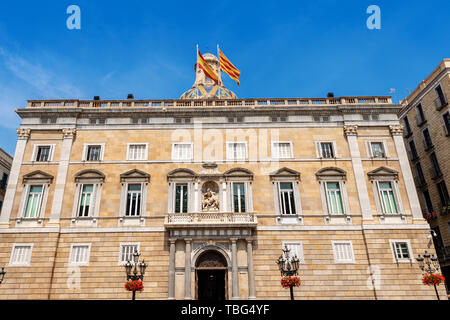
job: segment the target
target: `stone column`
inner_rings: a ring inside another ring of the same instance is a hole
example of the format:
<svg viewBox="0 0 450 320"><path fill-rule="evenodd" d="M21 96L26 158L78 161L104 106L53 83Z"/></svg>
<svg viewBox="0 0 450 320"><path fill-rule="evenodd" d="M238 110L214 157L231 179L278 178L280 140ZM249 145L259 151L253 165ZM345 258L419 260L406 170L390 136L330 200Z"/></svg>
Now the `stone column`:
<svg viewBox="0 0 450 320"><path fill-rule="evenodd" d="M8 183L0 216L0 227L9 227L9 220L11 215L15 197L17 186L19 182L19 176L27 142L29 138L31 133L31 129L17 129L18 138L14 155L10 173Z"/></svg>
<svg viewBox="0 0 450 320"><path fill-rule="evenodd" d="M237 239L235 238L231 238L233 239L230 239L232 243L232 299L234 300L238 300L239 298L239 287L238 274L237 253Z"/></svg>
<svg viewBox="0 0 450 320"><path fill-rule="evenodd" d="M193 239L185 239L185 295L184 299L186 300L190 300L192 299L191 292L191 240Z"/></svg>
<svg viewBox="0 0 450 320"><path fill-rule="evenodd" d="M415 186L415 184L411 170L403 138L403 125L392 125L389 126L392 137L393 138L399 161L400 167L402 174L410 206L413 219L423 219L422 211Z"/></svg>
<svg viewBox="0 0 450 320"><path fill-rule="evenodd" d="M361 158L357 137L357 125L345 125L344 128L344 133L347 139L349 146L350 152L357 190L359 200L363 219L372 219L372 215L370 205L370 201L367 189L366 179L363 168Z"/></svg>
<svg viewBox="0 0 450 320"><path fill-rule="evenodd" d="M176 240L174 239L170 239L169 241L170 243L169 264L169 268L168 289L168 299L170 300L174 300L175 298L175 247L176 249L175 244Z"/></svg>
<svg viewBox="0 0 450 320"><path fill-rule="evenodd" d="M222 182L222 200L223 204L222 205L222 210L223 212L227 212L232 211L228 209L227 200L228 195L227 194L227 184L226 182Z"/></svg>
<svg viewBox="0 0 450 320"><path fill-rule="evenodd" d="M248 281L249 295L249 299L253 300L256 299L255 290L254 276L253 263L253 240L251 239L247 239L247 254L248 274Z"/></svg>
<svg viewBox="0 0 450 320"><path fill-rule="evenodd" d="M72 146L76 133L76 128L69 128L67 129L62 129L63 136L63 140L61 150L61 154L55 185L53 200L50 217L49 223L59 223L61 213L64 194L66 183L71 150Z"/></svg>

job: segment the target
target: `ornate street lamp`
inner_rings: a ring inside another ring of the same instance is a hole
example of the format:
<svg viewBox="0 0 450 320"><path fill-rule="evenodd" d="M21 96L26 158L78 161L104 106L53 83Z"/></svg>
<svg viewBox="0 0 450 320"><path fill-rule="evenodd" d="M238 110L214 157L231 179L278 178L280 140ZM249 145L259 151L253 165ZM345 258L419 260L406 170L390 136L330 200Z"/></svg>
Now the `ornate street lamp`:
<svg viewBox="0 0 450 320"><path fill-rule="evenodd" d="M439 273L440 272L440 268L439 263L437 257L434 256L434 254L430 255L426 250L423 256L423 257L419 254L417 258L416 259L422 272L425 272L429 274ZM438 299L439 301L440 299L437 288L436 289L436 284L434 284L434 288Z"/></svg>
<svg viewBox="0 0 450 320"><path fill-rule="evenodd" d="M276 262L280 271L282 277L289 276L289 277L293 276L297 276L297 274L299 267L299 262L300 262L296 255L292 256L291 254L290 256L290 249L285 245L286 246L282 249L283 253L278 259ZM290 285L289 284L291 300L294 300L293 288L294 284Z"/></svg>
<svg viewBox="0 0 450 320"><path fill-rule="evenodd" d="M140 254L136 251L133 255L134 269L132 272L133 264L129 261L124 265L127 277L127 281L131 280L134 281L138 280L143 281L144 276L147 265L146 265L144 259L140 264L139 262L139 258ZM133 290L132 293L132 300L135 300L135 290ZM140 274L138 274L138 268L139 266L139 270Z"/></svg>
<svg viewBox="0 0 450 320"><path fill-rule="evenodd" d="M6 273L4 270L3 266L0 272L0 284L1 284L3 280Z"/></svg>

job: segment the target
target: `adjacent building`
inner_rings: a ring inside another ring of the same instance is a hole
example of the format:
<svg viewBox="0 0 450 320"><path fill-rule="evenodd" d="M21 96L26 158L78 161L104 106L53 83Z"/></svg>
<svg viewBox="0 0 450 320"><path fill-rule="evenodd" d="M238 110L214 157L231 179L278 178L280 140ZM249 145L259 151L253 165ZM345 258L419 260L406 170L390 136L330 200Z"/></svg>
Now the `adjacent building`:
<svg viewBox="0 0 450 320"><path fill-rule="evenodd" d="M402 103L402 108L399 115L405 128L404 133L404 138L422 209L424 216L429 222L431 228L435 233L433 239L443 273L447 280L447 287L450 287L450 199L448 189L450 182L450 112L448 102L450 95L450 59L445 59L439 65Z"/></svg>
<svg viewBox="0 0 450 320"><path fill-rule="evenodd" d="M12 161L12 157L6 152L2 149L0 147L0 212L2 207L6 190L9 175L11 168Z"/></svg>
<svg viewBox="0 0 450 320"><path fill-rule="evenodd" d="M294 289L296 299L436 299L435 289L422 285L422 275L415 257L425 251L436 254L429 237L431 229L423 217L403 139L403 128L398 118L401 107L386 96L306 98L258 98L238 99L233 92L208 80L199 69L194 85L178 99L140 100L130 95L125 100L30 100L26 107L16 110L22 120L5 200L0 217L0 266L5 266L7 274L0 288L0 299L129 299L131 294L124 289L125 278L124 265L137 249L148 265L144 280L144 291L137 294L137 299L289 299L289 291L281 287L277 260L285 246L299 258L302 286ZM217 71L218 62L215 56L205 53L204 58ZM440 297L445 299L445 287L439 286Z"/></svg>

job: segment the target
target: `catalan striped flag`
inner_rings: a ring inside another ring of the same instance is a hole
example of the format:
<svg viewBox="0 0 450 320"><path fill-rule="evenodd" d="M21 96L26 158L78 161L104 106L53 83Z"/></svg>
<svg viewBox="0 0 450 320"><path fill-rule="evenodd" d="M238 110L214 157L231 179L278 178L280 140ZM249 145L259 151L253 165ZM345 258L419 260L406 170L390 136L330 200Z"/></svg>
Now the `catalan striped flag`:
<svg viewBox="0 0 450 320"><path fill-rule="evenodd" d="M240 71L233 65L221 51L219 48L220 62L220 69L224 71L227 74L240 85L239 79L240 75Z"/></svg>
<svg viewBox="0 0 450 320"><path fill-rule="evenodd" d="M211 79L217 84L219 83L219 78L217 74L215 72L209 65L203 57L197 47L198 58L197 56L197 61L198 67L200 67L203 71L206 77L210 78Z"/></svg>

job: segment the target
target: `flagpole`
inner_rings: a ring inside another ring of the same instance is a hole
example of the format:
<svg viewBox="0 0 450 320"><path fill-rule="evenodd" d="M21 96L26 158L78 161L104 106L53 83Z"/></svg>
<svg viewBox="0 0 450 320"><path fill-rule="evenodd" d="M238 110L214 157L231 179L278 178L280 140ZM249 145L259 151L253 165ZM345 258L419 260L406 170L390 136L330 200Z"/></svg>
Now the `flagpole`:
<svg viewBox="0 0 450 320"><path fill-rule="evenodd" d="M221 80L221 68L220 57L219 50L219 46L217 43L217 56L219 60L218 76L219 80L218 91L219 89L219 98L221 98L221 92L220 88L222 83Z"/></svg>
<svg viewBox="0 0 450 320"><path fill-rule="evenodd" d="M196 54L197 63L196 64L196 98L198 98L198 61L199 53L198 55L199 50L198 47L198 43L196 46L197 51Z"/></svg>

